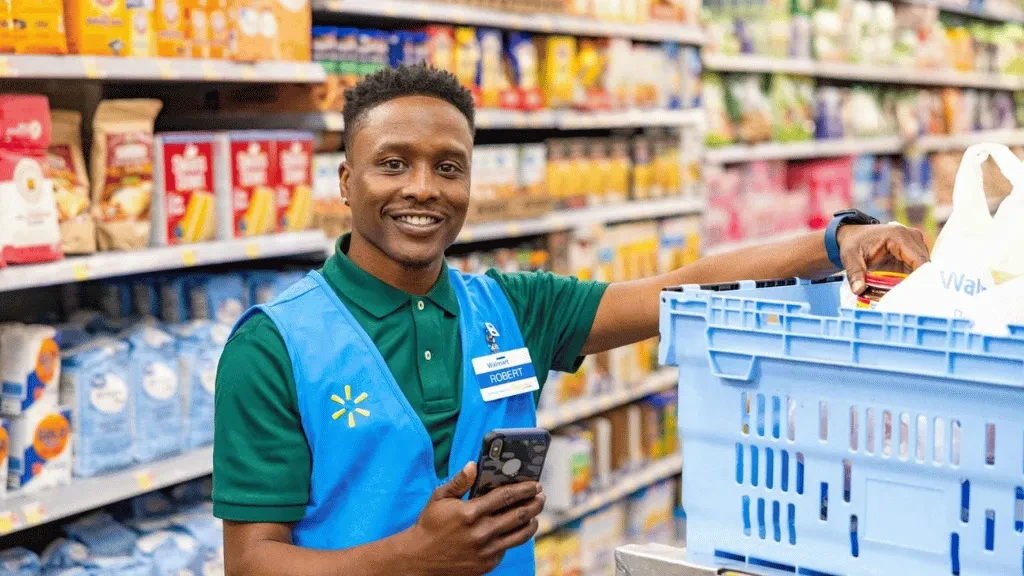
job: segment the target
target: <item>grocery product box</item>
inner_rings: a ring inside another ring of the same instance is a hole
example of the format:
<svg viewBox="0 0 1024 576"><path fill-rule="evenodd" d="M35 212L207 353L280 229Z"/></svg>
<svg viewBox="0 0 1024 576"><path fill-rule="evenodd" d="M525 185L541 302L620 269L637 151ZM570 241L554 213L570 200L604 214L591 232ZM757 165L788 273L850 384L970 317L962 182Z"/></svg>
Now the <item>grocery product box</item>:
<svg viewBox="0 0 1024 576"><path fill-rule="evenodd" d="M216 59L228 58L231 54L231 37L233 26L229 16L229 0L207 0L209 35L209 57Z"/></svg>
<svg viewBox="0 0 1024 576"><path fill-rule="evenodd" d="M6 4L9 8L12 26L11 31L13 36L14 52L20 54L50 54L59 55L66 54L68 49L64 28L64 10L62 0L8 0Z"/></svg>
<svg viewBox="0 0 1024 576"><path fill-rule="evenodd" d="M277 20L278 30L278 41L280 45L280 60L307 62L311 59L311 37L309 32L312 24L311 5L309 0L274 0L274 14Z"/></svg>
<svg viewBox="0 0 1024 576"><path fill-rule="evenodd" d="M277 165L276 170L278 175L276 189L275 200L278 217L277 231L296 231L308 229L312 225L313 213L312 171L314 148L313 134L298 132L282 132L277 134L276 149Z"/></svg>
<svg viewBox="0 0 1024 576"><path fill-rule="evenodd" d="M214 167L215 147L215 138L214 134L192 133L165 133L157 136L154 142L155 159L154 176L155 192L152 204L152 244L156 246L183 244L212 240L216 237L217 205L214 193L215 171Z"/></svg>
<svg viewBox="0 0 1024 576"><path fill-rule="evenodd" d="M4 415L17 416L29 410L49 410L58 404L58 386L60 379L60 355L57 330L51 326L11 323L0 325L0 379L2 383L2 400L0 410Z"/></svg>
<svg viewBox="0 0 1024 576"><path fill-rule="evenodd" d="M277 137L273 132L248 131L217 134L215 148L216 189L219 238L226 239L255 236L276 232L278 224L278 219L275 195L278 178L276 149Z"/></svg>
<svg viewBox="0 0 1024 576"><path fill-rule="evenodd" d="M237 0L232 11L233 15L234 31L232 35L232 56L235 60L246 61L277 60L280 56L280 28L279 15L272 0ZM308 35L308 25L303 31Z"/></svg>
<svg viewBox="0 0 1024 576"><path fill-rule="evenodd" d="M188 45L186 41L186 31L185 12L179 0L155 0L155 13L156 55L160 57L181 58L189 55Z"/></svg>
<svg viewBox="0 0 1024 576"><path fill-rule="evenodd" d="M592 472L592 442L588 434L581 430L574 433L562 434L552 436L541 480L546 496L546 508L552 511L566 510L573 507L583 499L591 484Z"/></svg>
<svg viewBox="0 0 1024 576"><path fill-rule="evenodd" d="M125 0L129 25L128 46L128 54L133 57L143 58L154 57L157 53L155 23L155 0Z"/></svg>
<svg viewBox="0 0 1024 576"><path fill-rule="evenodd" d="M46 151L51 139L51 125L48 100L45 96L8 94L0 96L0 261L11 263L45 262L63 257L52 179L45 177Z"/></svg>
<svg viewBox="0 0 1024 576"><path fill-rule="evenodd" d="M70 483L72 468L71 456L72 452L71 411L65 407L57 407L49 410L32 411L9 421L10 449L8 479L8 488L24 494L29 494Z"/></svg>
<svg viewBox="0 0 1024 576"><path fill-rule="evenodd" d="M193 58L210 58L212 47L212 33L210 21L211 9L209 0L183 0L183 20L185 28L185 36L187 44L187 53Z"/></svg>
<svg viewBox="0 0 1024 576"><path fill-rule="evenodd" d="M66 0L64 4L66 15L66 32L69 52L86 55L104 55L122 56L130 54L130 43L131 29L128 9L125 0Z"/></svg>

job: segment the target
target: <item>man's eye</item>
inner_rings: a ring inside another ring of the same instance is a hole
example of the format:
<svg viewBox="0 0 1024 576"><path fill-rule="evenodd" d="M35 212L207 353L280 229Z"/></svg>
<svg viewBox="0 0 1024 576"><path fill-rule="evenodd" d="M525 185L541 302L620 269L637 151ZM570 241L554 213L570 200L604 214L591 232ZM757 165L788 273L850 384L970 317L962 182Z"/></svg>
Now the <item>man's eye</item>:
<svg viewBox="0 0 1024 576"><path fill-rule="evenodd" d="M438 169L441 173L448 174L457 174L460 170L459 166L453 163L447 162L439 165Z"/></svg>
<svg viewBox="0 0 1024 576"><path fill-rule="evenodd" d="M403 161L396 159L391 159L384 162L384 167L389 170L396 171L402 170L405 165Z"/></svg>

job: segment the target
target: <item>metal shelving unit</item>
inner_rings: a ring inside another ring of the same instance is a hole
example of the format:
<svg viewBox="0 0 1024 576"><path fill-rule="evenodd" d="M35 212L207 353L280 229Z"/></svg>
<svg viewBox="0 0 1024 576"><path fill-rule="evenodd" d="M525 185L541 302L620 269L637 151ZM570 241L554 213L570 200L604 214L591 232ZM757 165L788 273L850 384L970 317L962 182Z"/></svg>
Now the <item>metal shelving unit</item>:
<svg viewBox="0 0 1024 576"><path fill-rule="evenodd" d="M674 22L653 20L634 23L609 21L561 15L510 14L504 11L434 2L406 0L387 0L372 2L364 0L317 0L314 4L314 11L343 15L434 22L459 25L484 26L539 32L591 36L625 37L640 40L656 41L669 40L696 45L703 44L705 37L699 27Z"/></svg>
<svg viewBox="0 0 1024 576"><path fill-rule="evenodd" d="M272 83L321 83L326 77L323 67L319 63L307 62L269 61L250 63L220 60L155 58L66 55L62 56L32 55L0 55L0 78L49 79L74 79L116 81L162 81Z"/></svg>
<svg viewBox="0 0 1024 576"><path fill-rule="evenodd" d="M211 474L213 448L209 447L184 453L170 458L137 466L121 471L91 478L74 478L70 484L30 494L14 496L0 502L0 536L41 524L68 517L155 490Z"/></svg>
<svg viewBox="0 0 1024 576"><path fill-rule="evenodd" d="M30 265L10 265L0 270L0 292L112 277L258 259L324 252L324 234L317 230L232 240L119 252L103 252L88 256L70 257L55 262Z"/></svg>
<svg viewBox="0 0 1024 576"><path fill-rule="evenodd" d="M675 368L664 368L652 374L641 383L634 387L614 391L610 393L576 400L555 408L539 411L537 415L538 426L550 430L606 411L641 399L647 396L674 389L677 385L679 371Z"/></svg>
<svg viewBox="0 0 1024 576"><path fill-rule="evenodd" d="M734 145L718 148L710 148L705 151L705 162L712 164L723 164L764 160L791 160L850 156L864 154L898 154L905 148L905 142L901 137L856 138L829 140L815 140L787 143L772 142L752 145Z"/></svg>

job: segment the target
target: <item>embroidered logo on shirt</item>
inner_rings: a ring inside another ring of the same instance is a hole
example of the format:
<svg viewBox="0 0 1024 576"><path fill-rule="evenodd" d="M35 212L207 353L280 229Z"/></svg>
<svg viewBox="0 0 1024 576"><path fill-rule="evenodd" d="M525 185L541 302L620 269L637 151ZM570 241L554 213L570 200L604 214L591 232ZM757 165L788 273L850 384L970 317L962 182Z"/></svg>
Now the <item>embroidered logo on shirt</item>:
<svg viewBox="0 0 1024 576"><path fill-rule="evenodd" d="M332 419L336 420L347 414L348 428L354 428L356 425L355 413L363 417L370 417L370 412L362 408L349 409L345 407L338 410L332 414ZM331 394L330 400L342 406L348 406L347 402L357 405L368 399L368 395L365 391L353 400L350 385L345 385L345 400L335 394Z"/></svg>

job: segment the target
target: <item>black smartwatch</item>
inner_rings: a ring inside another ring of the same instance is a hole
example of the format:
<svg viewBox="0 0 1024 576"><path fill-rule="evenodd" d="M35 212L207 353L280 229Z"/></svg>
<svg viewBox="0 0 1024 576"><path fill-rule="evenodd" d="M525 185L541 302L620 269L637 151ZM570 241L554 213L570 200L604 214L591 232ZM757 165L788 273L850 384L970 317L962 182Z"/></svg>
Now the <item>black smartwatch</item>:
<svg viewBox="0 0 1024 576"><path fill-rule="evenodd" d="M838 243L837 234L840 227L847 224L860 225L867 225L880 224L879 220L859 210L850 208L835 213L833 218L827 226L825 236L825 245L827 254L830 261L840 270L844 268L840 254L840 248Z"/></svg>

